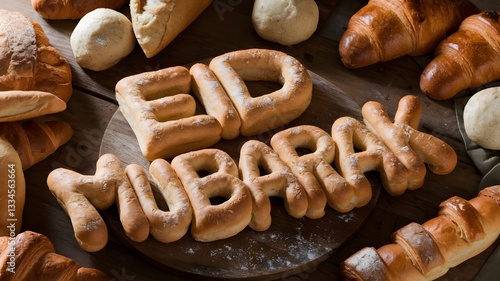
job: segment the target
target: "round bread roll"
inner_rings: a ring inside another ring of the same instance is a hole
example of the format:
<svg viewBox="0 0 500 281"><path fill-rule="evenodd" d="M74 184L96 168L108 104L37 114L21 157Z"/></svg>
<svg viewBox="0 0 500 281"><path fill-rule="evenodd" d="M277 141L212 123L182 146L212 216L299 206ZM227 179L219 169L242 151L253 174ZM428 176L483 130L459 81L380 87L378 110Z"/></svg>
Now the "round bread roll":
<svg viewBox="0 0 500 281"><path fill-rule="evenodd" d="M498 110L500 107L500 87L492 87L480 91L471 97L464 108L464 125L467 136L473 141L484 148L495 150L500 150L500 111Z"/></svg>
<svg viewBox="0 0 500 281"><path fill-rule="evenodd" d="M98 8L82 17L72 33L70 39L71 48L78 64L84 68L96 71L101 71L111 67L132 52L135 46L135 35L134 35L131 21L124 15L112 9L104 8Z"/></svg>
<svg viewBox="0 0 500 281"><path fill-rule="evenodd" d="M285 45L293 45L306 40L316 31L319 19L319 9L314 0L255 0L252 15L252 21L254 28L260 37L266 40L276 42Z"/></svg>

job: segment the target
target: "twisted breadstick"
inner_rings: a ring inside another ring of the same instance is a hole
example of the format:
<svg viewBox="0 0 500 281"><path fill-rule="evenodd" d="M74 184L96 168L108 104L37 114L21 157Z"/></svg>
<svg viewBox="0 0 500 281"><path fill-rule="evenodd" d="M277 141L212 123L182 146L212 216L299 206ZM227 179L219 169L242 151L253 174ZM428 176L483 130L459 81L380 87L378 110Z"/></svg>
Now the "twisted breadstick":
<svg viewBox="0 0 500 281"><path fill-rule="evenodd" d="M439 215L421 225L412 223L398 230L393 236L394 244L389 244L377 249L370 247L365 248L356 253L341 264L341 272L352 280L434 280L445 274L449 269L482 252L498 239L500 232L500 185L487 188L480 192L478 196L468 201L459 197L453 197L441 203Z"/></svg>
<svg viewBox="0 0 500 281"><path fill-rule="evenodd" d="M364 124L353 118L349 117L341 117L335 121L332 127L332 137L336 145L336 151L335 162L340 174L344 177L349 184L361 192L370 189L371 185L363 173L373 170L377 170L381 176L383 185L389 194L396 196L401 194L406 190L408 183L408 171L396 157L378 137L368 130ZM361 149L361 152L355 152L355 148Z"/></svg>
<svg viewBox="0 0 500 281"><path fill-rule="evenodd" d="M192 209L187 195L180 181L169 163L165 160L161 159L157 159L151 163L149 171L168 206L168 211L163 211L158 208L152 190L146 174L142 168L134 163L127 166L125 171L135 191L144 212L149 221L151 234L156 240L166 243L175 241L184 236L187 232L192 219Z"/></svg>
<svg viewBox="0 0 500 281"><path fill-rule="evenodd" d="M402 98L399 103L397 111L394 118L394 122L390 121L388 114L384 106L378 103L373 101L365 103L362 109L362 113L366 126L376 135L377 135L407 169L409 173L408 178L408 184L407 188L411 190L419 188L423 185L426 172L425 162L427 163L430 170L434 173L442 175L449 173L455 168L457 161L457 156L454 150L447 144L443 141L429 134L417 131L421 113L421 105L419 99L415 96L409 95Z"/></svg>
<svg viewBox="0 0 500 281"><path fill-rule="evenodd" d="M19 234L14 238L6 236L0 237L0 280L47 280L78 281L93 280L98 281L111 280L108 276L102 272L96 269L82 267L73 260L67 257L57 254L51 241L44 235L30 231L26 231ZM16 257L14 261L10 261L12 257Z"/></svg>
<svg viewBox="0 0 500 281"><path fill-rule="evenodd" d="M248 188L239 178L237 165L231 157L226 153L220 150L214 149L204 149L179 155L172 160L172 166L180 179L189 197L194 215L191 227L191 234L195 240L206 242L223 239L235 235L245 228L250 223L252 212L252 197ZM227 200L220 204L213 206L209 199L219 196L226 198ZM198 174L202 172L209 172L210 174L202 177Z"/></svg>
<svg viewBox="0 0 500 281"><path fill-rule="evenodd" d="M119 209L121 222L128 237L135 241L143 241L149 236L149 224L129 183L122 168L120 160L116 156L109 154L105 154L98 159L96 166L96 173L92 176L82 175L73 171L61 168L55 169L48 175L47 183L50 190L71 219L77 241L84 250L91 252L98 251L106 245L108 238L107 227L97 210L104 210L108 208L116 201Z"/></svg>
<svg viewBox="0 0 500 281"><path fill-rule="evenodd" d="M269 199L270 196L278 196L284 199L285 206L289 215L296 218L300 218L305 215L308 207L307 197L304 189L293 174L290 169L269 146L259 141L254 140L250 140L243 145L240 151L239 167L242 181L249 187L253 197L253 204L252 219L250 223L250 227L255 230L262 231L267 230L271 224L271 203ZM259 168L261 166L266 170L267 174L261 175Z"/></svg>
<svg viewBox="0 0 500 281"><path fill-rule="evenodd" d="M189 95L191 79L189 71L184 67L178 66L151 72L147 72L124 78L116 84L116 98L120 106L121 111L133 130L138 140L141 151L146 159L152 161L158 158L168 158L188 151L207 147L219 141L221 137L222 127L214 116L206 115L194 115L196 110L196 103L193 97Z"/></svg>
<svg viewBox="0 0 500 281"><path fill-rule="evenodd" d="M279 155L291 168L294 174L307 192L309 205L308 211L306 215L310 218L318 218L323 216L326 203L334 209L340 212L346 212L351 210L355 207L364 206L371 200L371 186L367 189L356 190L330 165L334 162L335 154L335 144L331 136L323 130L313 126L303 125L280 131L271 138L271 146ZM299 156L297 148L305 148L312 152Z"/></svg>

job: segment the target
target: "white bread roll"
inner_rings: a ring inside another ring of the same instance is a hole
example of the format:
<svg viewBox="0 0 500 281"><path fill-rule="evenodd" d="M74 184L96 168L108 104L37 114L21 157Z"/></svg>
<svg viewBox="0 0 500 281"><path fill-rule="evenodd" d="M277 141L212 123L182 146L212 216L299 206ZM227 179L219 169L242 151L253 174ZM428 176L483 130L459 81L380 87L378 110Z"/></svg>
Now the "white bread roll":
<svg viewBox="0 0 500 281"><path fill-rule="evenodd" d="M110 68L132 52L135 46L135 38L131 21L124 15L112 9L104 8L100 8L92 11L85 15L78 23L70 37L70 43L76 60L79 65L84 68L96 71L101 71Z"/></svg>
<svg viewBox="0 0 500 281"><path fill-rule="evenodd" d="M316 31L319 19L319 9L314 0L276 0L272 1L264 0L256 0L254 4L252 15L252 21L254 28L260 37L266 40L279 43L283 45L293 45L306 40Z"/></svg>
<svg viewBox="0 0 500 281"><path fill-rule="evenodd" d="M492 87L480 91L471 97L464 108L464 125L467 136L473 141L484 148L495 150L500 150L500 111L498 110L500 107L500 87Z"/></svg>

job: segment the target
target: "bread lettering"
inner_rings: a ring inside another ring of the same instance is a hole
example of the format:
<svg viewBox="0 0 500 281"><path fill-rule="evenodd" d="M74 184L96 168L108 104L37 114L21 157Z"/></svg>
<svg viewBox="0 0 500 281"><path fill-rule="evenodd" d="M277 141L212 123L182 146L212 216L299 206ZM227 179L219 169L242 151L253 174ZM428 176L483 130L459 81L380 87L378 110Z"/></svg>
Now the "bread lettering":
<svg viewBox="0 0 500 281"><path fill-rule="evenodd" d="M421 114L421 105L419 99L415 96L409 95L402 98L399 102L398 108L394 118L394 122L391 121L384 106L376 102L366 102L362 108L362 114L367 127L374 132L408 170L408 183L407 188L411 190L419 188L423 185L426 172L426 162L430 171L436 174L448 174L455 168L457 161L457 156L453 148L441 140L429 134L418 131L418 126Z"/></svg>
<svg viewBox="0 0 500 281"><path fill-rule="evenodd" d="M231 157L226 153L220 150L214 149L204 149L183 154L176 157L172 160L172 166L179 177L189 197L193 211L193 221L191 227L191 233L194 239L198 241L208 242L222 239L233 236L245 228L250 223L252 212L252 198L250 192L246 186L239 178L239 173L237 165ZM214 206L209 199L219 196L223 197L228 200ZM208 175L203 176L202 172L208 172Z"/></svg>
<svg viewBox="0 0 500 281"><path fill-rule="evenodd" d="M249 225L252 229L259 231L267 230L271 225L271 204L269 197L275 196L283 198L286 209L289 215L295 218L301 218L306 214L308 207L308 201L306 193L304 189L289 167L269 146L262 142L255 140L250 140L243 144L240 153L239 165L241 179L248 186L253 198L253 202L252 219ZM259 167L263 167L267 174L261 174Z"/></svg>
<svg viewBox="0 0 500 281"><path fill-rule="evenodd" d="M55 169L48 175L47 183L51 191L70 218L75 233L75 237L81 247L85 250L91 252L99 251L107 244L108 234L106 225L98 211L107 209L116 202L119 206L120 219L129 238L135 241L143 241L149 236L149 224L145 216L124 172L119 159L112 155L107 154L100 157L96 165L95 175L82 175L76 172L62 168Z"/></svg>
<svg viewBox="0 0 500 281"><path fill-rule="evenodd" d="M196 111L196 102L190 94L191 84L191 78L188 68L177 66L127 77L119 81L116 86L116 98L120 106L120 109L136 135L142 152L145 158L152 161L158 158L168 158L189 151L207 147L214 144L220 140L222 129L218 121L212 116L204 114L195 115Z"/></svg>
<svg viewBox="0 0 500 281"><path fill-rule="evenodd" d="M312 97L312 82L306 68L296 59L284 53L272 50L254 49L249 49L227 53L212 59L209 66L218 78L239 113L241 120L240 133L244 136L252 136L281 126L290 122L302 114L309 105ZM273 92L253 98L244 81L269 81L281 84L281 88Z"/></svg>
<svg viewBox="0 0 500 281"><path fill-rule="evenodd" d="M208 67L200 63L193 65L190 70L181 66L177 66L127 77L119 81L116 86L116 96L120 109L136 135L142 152L146 159L152 161L158 158L170 158L189 151L208 147L216 143L222 138L233 139L240 135L251 136L280 127L296 118L306 110L312 98L312 81L307 71L297 59L278 51L257 49L248 49L225 54L212 59ZM245 84L244 80L251 81L269 81L281 84L281 89L253 98ZM196 114L196 101L190 94L191 90L205 107L207 114Z"/></svg>
<svg viewBox="0 0 500 281"><path fill-rule="evenodd" d="M290 216L294 218L322 218L327 204L339 212L347 212L367 204L372 198L372 186L363 173L370 171L379 171L385 189L392 195L400 195L408 189L417 189L422 182L422 170L427 162L431 171L440 174L450 173L456 165L457 157L452 148L442 141L430 135L417 131L421 110L418 100L413 96L406 96L400 102L394 124L390 120L384 107L377 103L366 103L362 110L368 125L350 117L341 117L332 126L332 135L315 126L303 125L292 127L276 133L270 140L270 146L257 140L248 140L241 146L238 165L225 151L213 148L190 151L173 157L171 164L163 159L156 159L150 164L149 171L155 186L159 190L168 206L169 212L160 211L152 194L152 187L144 170L136 164L131 164L124 170L148 220L153 238L166 243L178 240L187 232L190 224L192 237L198 241L209 242L234 236L248 226L257 231L266 231L271 225L271 206L269 197L281 197ZM68 171L55 170L49 175L48 184L64 207L65 202L82 200L91 209L91 199L84 196L98 196L90 192L78 193L74 190L92 187L75 187L81 180L74 180L80 176ZM84 217L92 212L86 211L81 224L92 223L93 217ZM110 158L119 163L115 156L102 155L98 163ZM61 193L61 184L70 186L68 194ZM107 179L104 172L95 172L103 180ZM211 204L217 198L224 198L221 204ZM75 208L68 215L77 218L78 214ZM62 178L73 179L66 182ZM74 200L70 196L80 196Z"/></svg>
<svg viewBox="0 0 500 281"><path fill-rule="evenodd" d="M192 209L187 195L177 175L169 163L163 159L157 159L150 164L149 172L168 207L168 211L162 211L158 206L154 197L147 175L143 169L135 164L131 164L126 167L125 171L129 179L144 212L149 221L151 234L157 240L161 242L167 243L175 241L181 238L188 232L192 219Z"/></svg>

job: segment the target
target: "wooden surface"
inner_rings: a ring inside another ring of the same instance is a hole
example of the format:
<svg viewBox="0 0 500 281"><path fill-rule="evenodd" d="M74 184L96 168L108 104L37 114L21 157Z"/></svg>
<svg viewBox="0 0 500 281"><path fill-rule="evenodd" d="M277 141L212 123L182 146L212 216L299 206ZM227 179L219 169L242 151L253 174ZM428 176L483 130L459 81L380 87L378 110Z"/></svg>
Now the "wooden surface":
<svg viewBox="0 0 500 281"><path fill-rule="evenodd" d="M75 131L74 137L50 157L26 171L27 194L23 228L45 234L54 242L57 252L72 258L84 266L99 268L115 280L186 280L183 276L168 272L147 262L132 252L111 234L109 244L102 250L95 253L87 253L80 249L74 238L69 219L46 187L46 178L49 172L58 167L66 167L84 174L93 174L103 136L109 123L117 109L114 93L114 87L117 81L128 75L179 65L184 65L230 51L255 47L281 50L297 58L310 70L334 84L359 106L370 100L378 101L384 104L392 116L401 97L407 94L414 94L422 99L423 113L419 130L436 135L448 143L456 150L460 162L450 175L440 176L428 172L425 185L419 190L407 192L401 196L393 197L382 191L375 207L360 230L331 257L314 265L295 275L279 277L285 280L339 280L338 266L343 260L364 246L378 247L391 242L391 233L410 222L422 223L436 216L439 203L455 194L468 199L475 196L481 176L468 158L456 122L453 101L434 101L423 96L419 89L419 79L423 63L429 60L428 56L417 58L404 57L393 61L355 70L346 69L341 63L338 53L338 42L350 16L365 4L367 0L354 0L324 1L321 26L309 40L294 46L283 46L262 40L255 33L249 19L253 1L216 0L200 17L160 54L150 59L145 57L138 46L131 55L109 70L98 72L83 70L75 63L69 43L69 36L78 21L45 21L32 8L29 0L1 0L0 8L19 11L41 24L52 43L71 63L74 77L74 93L65 112L46 118L60 118L70 123ZM483 253L452 269L441 280L472 280L491 253L491 248ZM500 9L500 3L496 0L474 0L481 9ZM127 6L121 10L127 15Z"/></svg>

